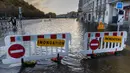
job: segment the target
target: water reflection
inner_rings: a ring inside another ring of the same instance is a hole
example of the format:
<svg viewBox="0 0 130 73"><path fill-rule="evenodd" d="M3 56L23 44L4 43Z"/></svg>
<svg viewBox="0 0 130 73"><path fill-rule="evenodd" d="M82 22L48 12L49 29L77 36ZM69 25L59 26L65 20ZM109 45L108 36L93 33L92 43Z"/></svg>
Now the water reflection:
<svg viewBox="0 0 130 73"><path fill-rule="evenodd" d="M81 50L81 48L84 48L82 47L83 41L82 43L83 39L83 31L81 27L83 26L81 25L77 22L76 21L75 19L52 19L51 21L47 21L41 20L43 21L37 24L33 24L30 26L31 25L26 25L25 27L25 31L30 34L38 34L53 33L64 33L68 32L71 33L72 37L72 44L70 48L72 49L70 50L74 52Z"/></svg>

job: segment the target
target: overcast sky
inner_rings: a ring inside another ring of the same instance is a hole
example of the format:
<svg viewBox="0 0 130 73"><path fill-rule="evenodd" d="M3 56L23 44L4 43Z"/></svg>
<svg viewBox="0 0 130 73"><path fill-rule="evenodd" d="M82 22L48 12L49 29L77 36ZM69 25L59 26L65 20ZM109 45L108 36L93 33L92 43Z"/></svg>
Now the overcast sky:
<svg viewBox="0 0 130 73"><path fill-rule="evenodd" d="M79 0L24 0L30 3L28 4L32 4L39 9L45 12L45 13L50 12L55 12L57 14L62 14L72 11L77 11L78 7L78 4Z"/></svg>

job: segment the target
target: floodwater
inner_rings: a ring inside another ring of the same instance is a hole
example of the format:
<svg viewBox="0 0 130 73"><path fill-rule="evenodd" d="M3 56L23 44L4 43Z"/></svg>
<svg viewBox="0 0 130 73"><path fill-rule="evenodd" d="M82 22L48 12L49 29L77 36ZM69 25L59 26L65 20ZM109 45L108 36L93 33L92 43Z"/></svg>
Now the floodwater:
<svg viewBox="0 0 130 73"><path fill-rule="evenodd" d="M106 56L107 55L103 56L92 59L86 59L79 53L83 48L83 36L87 31L91 32L92 31L96 31L96 25L92 25L84 24L81 23L76 21L76 19L53 19L50 21L47 19L41 19L37 20L25 20L23 21L24 27L24 31L25 29L26 34L38 34L55 33L64 33L68 32L71 33L72 37L72 39L69 52L70 52L69 56L64 58L62 61L62 65L59 66L58 69L56 64L46 65L35 65L37 66L33 68L29 68L27 69L22 73L128 73L130 72L129 68L130 64L130 48L128 47L124 50L117 56L112 55ZM19 67L9 68L3 68L1 64L0 68L0 72L1 71L4 73L17 73L19 69Z"/></svg>
<svg viewBox="0 0 130 73"><path fill-rule="evenodd" d="M75 19L53 19L50 21L49 22L46 18L46 20L42 20L41 22L36 24L26 25L25 28L26 33L33 34L44 34L48 33L46 34L51 33L71 33L72 37L72 44L70 48L70 50L74 52L74 51L77 52L75 51L80 51L83 47L82 48L83 40L82 42L83 38L83 33L84 35L83 30L83 25L81 25L77 22L76 21Z"/></svg>

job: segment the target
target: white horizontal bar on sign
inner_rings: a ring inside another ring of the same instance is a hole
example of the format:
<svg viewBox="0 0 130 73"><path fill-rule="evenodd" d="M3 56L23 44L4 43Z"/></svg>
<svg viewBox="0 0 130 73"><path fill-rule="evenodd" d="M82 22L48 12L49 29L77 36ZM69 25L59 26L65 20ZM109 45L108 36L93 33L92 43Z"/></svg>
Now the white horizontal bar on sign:
<svg viewBox="0 0 130 73"><path fill-rule="evenodd" d="M14 50L10 52L12 53L18 53L23 52L22 48L21 50Z"/></svg>
<svg viewBox="0 0 130 73"><path fill-rule="evenodd" d="M98 44L91 44L91 46L98 46Z"/></svg>

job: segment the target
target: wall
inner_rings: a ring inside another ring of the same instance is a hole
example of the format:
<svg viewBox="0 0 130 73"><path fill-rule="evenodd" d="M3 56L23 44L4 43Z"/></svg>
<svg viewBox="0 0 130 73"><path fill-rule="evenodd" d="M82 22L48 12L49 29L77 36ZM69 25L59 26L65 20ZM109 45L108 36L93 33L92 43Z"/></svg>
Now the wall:
<svg viewBox="0 0 130 73"><path fill-rule="evenodd" d="M84 1L84 5L83 5L83 14L85 14L85 19L87 19L88 20L88 15L91 14L91 19L90 20L92 20L92 16L95 16L93 15L94 14L94 10L93 10L93 1L96 1L96 0L86 0L86 1ZM86 2L86 3L85 2ZM94 6L95 6L95 5Z"/></svg>
<svg viewBox="0 0 130 73"><path fill-rule="evenodd" d="M113 10L113 16L116 16L118 14L118 10L116 8L112 8Z"/></svg>
<svg viewBox="0 0 130 73"><path fill-rule="evenodd" d="M97 3L96 0L94 2L94 21L97 22L96 13L96 7Z"/></svg>
<svg viewBox="0 0 130 73"><path fill-rule="evenodd" d="M128 2L123 2L123 6L127 6L130 5L130 1L126 1Z"/></svg>
<svg viewBox="0 0 130 73"><path fill-rule="evenodd" d="M110 14L108 13L110 8L109 9L109 4L107 4L106 7L105 16L105 20L104 21L107 25L109 21L109 19L108 21L109 17L108 15Z"/></svg>
<svg viewBox="0 0 130 73"><path fill-rule="evenodd" d="M106 7L105 16L105 20L103 21L107 24L113 23L112 22L113 11L113 7L109 4L107 4Z"/></svg>

